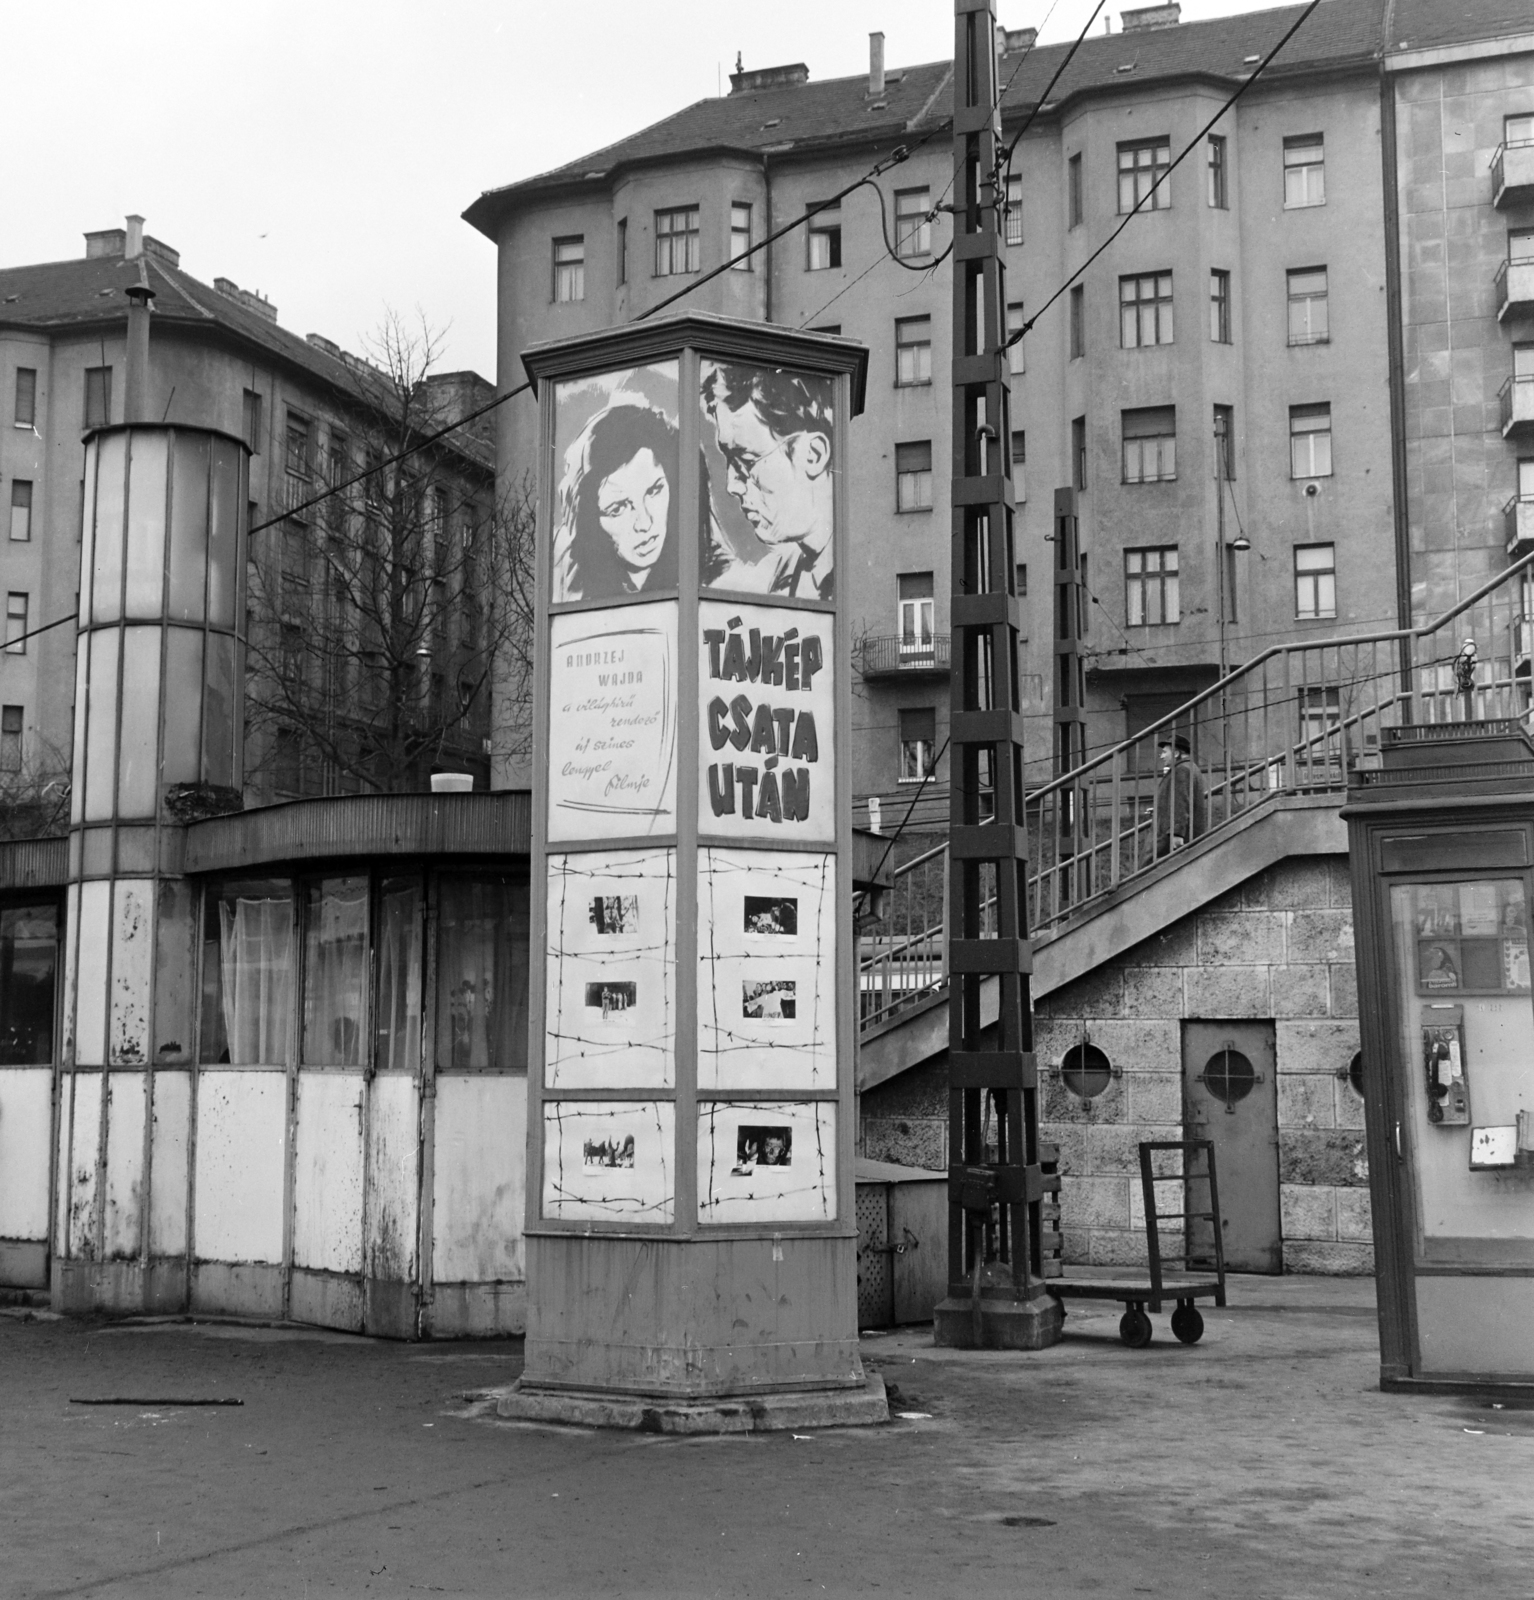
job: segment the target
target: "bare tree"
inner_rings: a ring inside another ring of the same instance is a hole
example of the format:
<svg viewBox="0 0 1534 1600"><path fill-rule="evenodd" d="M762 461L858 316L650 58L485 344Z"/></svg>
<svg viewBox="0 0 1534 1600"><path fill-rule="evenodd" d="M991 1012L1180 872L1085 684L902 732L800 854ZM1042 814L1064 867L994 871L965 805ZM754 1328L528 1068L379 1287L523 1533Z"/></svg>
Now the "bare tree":
<svg viewBox="0 0 1534 1600"><path fill-rule="evenodd" d="M62 836L68 832L70 793L70 756L66 750L40 738L33 741L29 753L15 761L0 760L0 842Z"/></svg>
<svg viewBox="0 0 1534 1600"><path fill-rule="evenodd" d="M498 735L517 726L491 711L500 683L519 684L530 632L531 501L527 493L497 502L490 430L470 424L429 445L422 442L459 419L483 390L464 396L468 375L436 373L442 338L423 322L412 326L390 313L372 343L368 361L349 359L355 393L330 421L325 439L291 429L285 443L289 505L296 506L329 486L331 494L253 540L248 585L250 615L246 700L248 775L258 788L284 793L393 792L422 788L433 767L488 774Z"/></svg>

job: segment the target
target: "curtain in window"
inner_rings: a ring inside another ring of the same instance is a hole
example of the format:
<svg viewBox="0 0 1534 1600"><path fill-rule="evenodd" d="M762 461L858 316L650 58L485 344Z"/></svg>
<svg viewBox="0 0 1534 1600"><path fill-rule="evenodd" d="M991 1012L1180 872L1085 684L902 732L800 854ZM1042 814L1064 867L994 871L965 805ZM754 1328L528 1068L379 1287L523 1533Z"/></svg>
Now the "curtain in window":
<svg viewBox="0 0 1534 1600"><path fill-rule="evenodd" d="M377 942L378 978L377 982L376 1069L416 1072L420 1065L423 943L422 938L421 887L417 878L384 879L380 896Z"/></svg>
<svg viewBox="0 0 1534 1600"><path fill-rule="evenodd" d="M235 1065L285 1064L292 1003L291 980L291 898L285 889L267 894L233 894L219 902L220 940L219 957L225 1046L217 1056Z"/></svg>
<svg viewBox="0 0 1534 1600"><path fill-rule="evenodd" d="M358 876L322 880L308 886L305 951L303 1063L358 1067L363 1064L363 1036L367 957L368 878Z"/></svg>
<svg viewBox="0 0 1534 1600"><path fill-rule="evenodd" d="M507 880L442 879L439 896L437 980L437 1069L455 1071L495 1068L525 1068L528 990L528 929L527 890Z"/></svg>

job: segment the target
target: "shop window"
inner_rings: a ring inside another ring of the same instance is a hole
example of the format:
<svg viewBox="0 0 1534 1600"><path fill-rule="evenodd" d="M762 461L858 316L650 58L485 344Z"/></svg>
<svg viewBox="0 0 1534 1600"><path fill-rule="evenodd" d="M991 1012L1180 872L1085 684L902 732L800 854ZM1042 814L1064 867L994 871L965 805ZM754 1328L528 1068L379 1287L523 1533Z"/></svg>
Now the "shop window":
<svg viewBox="0 0 1534 1600"><path fill-rule="evenodd" d="M419 876L385 877L380 884L376 941L375 1069L416 1073L421 1065L424 922L423 888Z"/></svg>
<svg viewBox="0 0 1534 1600"><path fill-rule="evenodd" d="M527 1070L529 931L527 887L507 877L476 878L445 876L438 880L436 1059L437 1071Z"/></svg>
<svg viewBox="0 0 1534 1600"><path fill-rule="evenodd" d="M0 908L0 1066L50 1065L53 1061L55 1002L59 914L54 904Z"/></svg>
<svg viewBox="0 0 1534 1600"><path fill-rule="evenodd" d="M368 940L368 879L363 874L312 881L305 886L304 984L301 1060L305 1065L363 1066Z"/></svg>
<svg viewBox="0 0 1534 1600"><path fill-rule="evenodd" d="M201 1061L239 1065L284 1065L289 1058L292 1014L292 887L288 881L233 882L209 889L205 904L202 971Z"/></svg>

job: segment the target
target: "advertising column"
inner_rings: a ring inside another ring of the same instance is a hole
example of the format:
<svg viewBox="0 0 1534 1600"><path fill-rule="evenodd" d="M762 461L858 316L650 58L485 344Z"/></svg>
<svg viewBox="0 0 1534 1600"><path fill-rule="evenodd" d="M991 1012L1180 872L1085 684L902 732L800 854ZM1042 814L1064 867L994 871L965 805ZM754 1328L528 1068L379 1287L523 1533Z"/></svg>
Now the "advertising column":
<svg viewBox="0 0 1534 1600"><path fill-rule="evenodd" d="M816 1390L820 1406L883 1413L857 1358L855 1236L851 1202L853 986L850 901L844 903L851 814L844 795L848 646L838 627L835 577L846 530L841 468L853 375L861 379L864 352L842 341L692 316L539 349L525 359L540 387L545 445L539 560L543 592L534 884L542 883L532 1046L527 1368L510 1406L516 1414L637 1423L645 1397L694 1404L720 1426L718 1404L740 1395L783 1397Z"/></svg>

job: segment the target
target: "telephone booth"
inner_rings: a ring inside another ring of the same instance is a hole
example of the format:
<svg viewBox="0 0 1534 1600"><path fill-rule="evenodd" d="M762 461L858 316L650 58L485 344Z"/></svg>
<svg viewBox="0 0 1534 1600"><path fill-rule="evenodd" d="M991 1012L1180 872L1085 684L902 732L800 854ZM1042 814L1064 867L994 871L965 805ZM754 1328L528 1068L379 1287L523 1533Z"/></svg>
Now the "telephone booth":
<svg viewBox="0 0 1534 1600"><path fill-rule="evenodd" d="M1412 726L1386 730L1379 767L1353 773L1347 807L1361 1005L1362 1067L1378 1285L1382 1388L1534 1385L1534 995L1531 991L1530 932L1534 898L1534 743L1518 720Z"/></svg>

